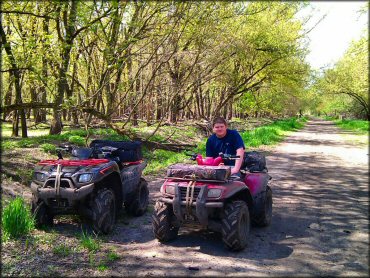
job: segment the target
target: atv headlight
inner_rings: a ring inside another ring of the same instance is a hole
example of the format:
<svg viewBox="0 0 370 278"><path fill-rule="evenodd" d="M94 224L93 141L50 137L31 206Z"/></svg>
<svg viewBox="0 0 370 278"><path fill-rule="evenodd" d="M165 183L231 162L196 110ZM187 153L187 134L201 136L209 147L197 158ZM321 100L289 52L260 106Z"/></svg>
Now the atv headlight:
<svg viewBox="0 0 370 278"><path fill-rule="evenodd" d="M165 189L165 193L172 195L175 195L175 187L171 185L166 185Z"/></svg>
<svg viewBox="0 0 370 278"><path fill-rule="evenodd" d="M47 176L43 173L36 172L35 175L35 179L38 181L42 181L40 182L45 181L46 177Z"/></svg>
<svg viewBox="0 0 370 278"><path fill-rule="evenodd" d="M81 174L79 177L78 182L83 183L89 182L92 178L92 174L90 173L84 173L86 174Z"/></svg>
<svg viewBox="0 0 370 278"><path fill-rule="evenodd" d="M208 194L207 193L208 198L217 198L221 196L222 190L223 189L209 189Z"/></svg>

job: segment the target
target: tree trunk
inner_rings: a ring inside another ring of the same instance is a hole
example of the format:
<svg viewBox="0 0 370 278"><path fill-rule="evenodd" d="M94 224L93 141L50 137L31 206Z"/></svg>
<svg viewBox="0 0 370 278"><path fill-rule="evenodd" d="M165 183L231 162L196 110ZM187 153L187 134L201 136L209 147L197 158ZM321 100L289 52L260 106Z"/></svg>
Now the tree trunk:
<svg viewBox="0 0 370 278"><path fill-rule="evenodd" d="M230 120L231 120L233 116L233 99L231 99L231 101L229 103L228 112L229 112L227 117L229 121Z"/></svg>
<svg viewBox="0 0 370 278"><path fill-rule="evenodd" d="M70 9L69 16L67 23L65 27L65 38L63 43L62 41L63 48L61 58L61 63L58 75L59 79L57 87L57 94L54 101L55 105L53 112L53 118L50 129L49 134L60 134L62 130L62 124L61 115L59 107L62 104L64 95L67 90L68 86L67 79L66 77L68 69L70 58L70 54L73 44L73 35L75 31L75 27L77 12L77 0L72 0ZM68 5L66 5L64 13L67 13Z"/></svg>
<svg viewBox="0 0 370 278"><path fill-rule="evenodd" d="M13 113L12 128L12 135L10 136L14 137L18 137L19 135L19 114L17 110L13 111L14 115Z"/></svg>
<svg viewBox="0 0 370 278"><path fill-rule="evenodd" d="M22 95L20 83L20 71L17 66L15 58L12 51L11 46L7 41L6 35L3 28L2 22L0 19L0 33L1 39L3 46L4 47L10 62L12 68L11 73L14 77L15 87L15 103L17 104L21 104L22 102ZM24 109L20 109L19 112L14 114L13 127L13 132L14 136L18 136L18 115L19 113L21 118L22 134L22 138L27 138L27 132L26 117Z"/></svg>
<svg viewBox="0 0 370 278"><path fill-rule="evenodd" d="M40 118L39 109L35 108L33 110L32 108L33 114L33 116L35 125L39 123L40 122ZM33 100L37 100L38 102L38 98L35 86L33 85L35 84L32 84L30 89L31 99Z"/></svg>
<svg viewBox="0 0 370 278"><path fill-rule="evenodd" d="M14 79L13 75L10 72L9 74L9 84L8 89L5 95L4 100L4 106L10 105L11 104L12 94ZM5 111L4 110L3 117L3 121L5 121L8 113ZM1 57L0 59L1 61Z"/></svg>
<svg viewBox="0 0 370 278"><path fill-rule="evenodd" d="M156 94L156 119L157 121L161 120L162 116L162 100L161 96L158 91Z"/></svg>

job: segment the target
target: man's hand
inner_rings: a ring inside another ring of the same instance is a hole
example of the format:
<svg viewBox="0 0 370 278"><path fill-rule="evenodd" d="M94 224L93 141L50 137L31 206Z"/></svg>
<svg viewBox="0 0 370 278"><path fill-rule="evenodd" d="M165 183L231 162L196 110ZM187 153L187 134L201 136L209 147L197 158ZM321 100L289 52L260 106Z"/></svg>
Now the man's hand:
<svg viewBox="0 0 370 278"><path fill-rule="evenodd" d="M239 173L243 160L245 150L243 148L239 148L238 150L237 148L236 155L240 156L240 158L235 161L235 165L231 170L231 174L235 174Z"/></svg>
<svg viewBox="0 0 370 278"><path fill-rule="evenodd" d="M238 169L234 167L232 168L231 169L231 175L236 174L239 172L239 169Z"/></svg>

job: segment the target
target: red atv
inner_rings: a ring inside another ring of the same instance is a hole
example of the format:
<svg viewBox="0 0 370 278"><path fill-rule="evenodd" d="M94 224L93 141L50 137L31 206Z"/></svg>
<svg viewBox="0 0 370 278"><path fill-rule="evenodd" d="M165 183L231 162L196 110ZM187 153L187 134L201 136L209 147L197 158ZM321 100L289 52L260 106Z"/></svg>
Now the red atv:
<svg viewBox="0 0 370 278"><path fill-rule="evenodd" d="M222 233L223 242L228 249L236 251L244 249L247 244L250 229L251 221L260 226L266 226L271 223L272 213L272 192L268 183L271 178L267 172L264 156L256 152L246 152L244 158L240 177L231 175L231 167L222 165L224 161L230 159L239 159L239 157L221 154L218 158L204 159L201 155L193 154L191 159L196 160L198 165L184 164L176 164L169 167L165 181L160 190L162 197L156 202L152 224L155 237L160 241L165 242L175 238L181 226L199 226L203 228Z"/></svg>
<svg viewBox="0 0 370 278"><path fill-rule="evenodd" d="M124 204L126 211L135 216L142 216L147 209L149 201L149 193L146 180L140 176L147 163L142 159L141 142L135 141L130 142L124 141L95 140L90 144L90 148L74 148L69 145L60 146L57 160L43 160L35 166L31 188L33 196L32 203L32 211L37 227L53 224L54 215L79 214L89 219L94 230L98 233L108 234L113 230L117 216ZM72 154L71 159L63 159L61 151Z"/></svg>

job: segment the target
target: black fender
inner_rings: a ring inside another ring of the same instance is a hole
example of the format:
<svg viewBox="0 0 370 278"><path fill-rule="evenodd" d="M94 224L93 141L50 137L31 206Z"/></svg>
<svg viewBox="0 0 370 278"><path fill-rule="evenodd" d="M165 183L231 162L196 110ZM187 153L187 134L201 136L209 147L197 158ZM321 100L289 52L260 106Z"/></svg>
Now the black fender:
<svg viewBox="0 0 370 278"><path fill-rule="evenodd" d="M253 200L253 204L252 217L253 218L259 217L263 212L265 207L265 198L268 188L271 190L271 189L267 183L264 187L264 189L254 196Z"/></svg>
<svg viewBox="0 0 370 278"><path fill-rule="evenodd" d="M252 196L248 187L244 185L245 186L239 186L227 191L223 197L223 198L226 202L231 201L238 200L242 200L246 202L250 211L253 209L253 200Z"/></svg>
<svg viewBox="0 0 370 278"><path fill-rule="evenodd" d="M120 173L119 168L116 162L110 162L99 169L98 173L96 173L94 181L93 181L95 185L94 192L96 192L101 188L105 187L106 188L111 188L114 192L116 199L116 203L117 213L122 207L124 198L123 193Z"/></svg>

